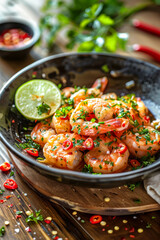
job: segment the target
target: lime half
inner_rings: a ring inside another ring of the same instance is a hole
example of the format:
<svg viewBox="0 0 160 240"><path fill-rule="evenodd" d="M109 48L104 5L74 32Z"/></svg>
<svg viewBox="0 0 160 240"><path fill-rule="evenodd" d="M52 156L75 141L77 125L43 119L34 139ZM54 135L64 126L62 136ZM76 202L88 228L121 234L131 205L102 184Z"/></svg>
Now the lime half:
<svg viewBox="0 0 160 240"><path fill-rule="evenodd" d="M59 107L61 103L61 95L60 91L56 85L50 81L46 80L38 79L34 79L36 80L31 80L25 83L18 88L15 95L15 104L20 113L25 117L32 120L41 120L46 118L52 115Z"/></svg>

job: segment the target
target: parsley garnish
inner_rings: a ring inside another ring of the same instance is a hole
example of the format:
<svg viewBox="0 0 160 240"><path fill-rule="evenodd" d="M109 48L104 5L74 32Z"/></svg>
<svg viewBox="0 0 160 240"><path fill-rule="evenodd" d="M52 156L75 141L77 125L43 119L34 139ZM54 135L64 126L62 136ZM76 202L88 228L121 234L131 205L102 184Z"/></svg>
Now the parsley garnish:
<svg viewBox="0 0 160 240"><path fill-rule="evenodd" d="M49 113L51 109L51 107L43 102L41 104L37 106L37 110L39 115L42 115L44 113Z"/></svg>
<svg viewBox="0 0 160 240"><path fill-rule="evenodd" d="M5 227L4 226L0 228L0 237L2 237L4 235L5 231Z"/></svg>
<svg viewBox="0 0 160 240"><path fill-rule="evenodd" d="M27 140L23 143L18 144L17 146L23 148L21 149L30 148L37 148L35 149L40 150L41 146L40 148L40 145L32 141L31 137L26 137L28 138L24 140Z"/></svg>
<svg viewBox="0 0 160 240"><path fill-rule="evenodd" d="M38 221L43 221L43 216L40 214L41 210L37 210L39 211L35 211L35 216L36 214L35 218L33 213L32 213L25 219L27 223L29 222L33 222L38 223Z"/></svg>
<svg viewBox="0 0 160 240"><path fill-rule="evenodd" d="M141 183L142 182L138 182L134 184L129 184L128 187L131 191L134 191L136 187L139 187Z"/></svg>
<svg viewBox="0 0 160 240"><path fill-rule="evenodd" d="M68 113L72 110L72 107L70 106L66 106L68 107L62 107L56 111L55 116L56 117L63 117L63 118L67 117Z"/></svg>
<svg viewBox="0 0 160 240"><path fill-rule="evenodd" d="M14 176L14 171L11 171L9 175L9 177Z"/></svg>
<svg viewBox="0 0 160 240"><path fill-rule="evenodd" d="M4 195L2 194L6 191L0 188L0 195Z"/></svg>

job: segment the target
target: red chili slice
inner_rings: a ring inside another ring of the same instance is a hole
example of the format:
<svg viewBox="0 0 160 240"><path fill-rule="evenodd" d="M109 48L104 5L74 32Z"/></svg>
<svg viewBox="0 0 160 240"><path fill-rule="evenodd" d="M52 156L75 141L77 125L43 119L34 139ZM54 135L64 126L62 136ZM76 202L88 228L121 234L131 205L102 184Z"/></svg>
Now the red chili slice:
<svg viewBox="0 0 160 240"><path fill-rule="evenodd" d="M18 187L18 186L16 182L12 179L8 179L3 183L5 184L3 184L6 189L11 189L11 190L19 188Z"/></svg>
<svg viewBox="0 0 160 240"><path fill-rule="evenodd" d="M69 120L69 116L68 115L65 117L60 117L61 120Z"/></svg>
<svg viewBox="0 0 160 240"><path fill-rule="evenodd" d="M73 147L73 143L69 140L65 140L63 143L63 148L64 150L68 150L72 148Z"/></svg>
<svg viewBox="0 0 160 240"><path fill-rule="evenodd" d="M93 139L89 137L89 138L86 139L84 143L83 143L86 149L89 150L93 149L94 145Z"/></svg>
<svg viewBox="0 0 160 240"><path fill-rule="evenodd" d="M5 162L0 165L0 170L4 172L7 171L9 171L11 169L11 165L7 162Z"/></svg>
<svg viewBox="0 0 160 240"><path fill-rule="evenodd" d="M31 155L31 156L38 157L39 154L37 149L33 148L27 148L25 149L24 149L27 153Z"/></svg>
<svg viewBox="0 0 160 240"><path fill-rule="evenodd" d="M127 150L127 146L125 144L121 143L119 145L120 150L119 148L118 152L121 154L122 154L126 152Z"/></svg>
<svg viewBox="0 0 160 240"><path fill-rule="evenodd" d="M130 160L130 165L131 163L132 167L137 167L141 165L139 161L135 159L131 159L133 160Z"/></svg>
<svg viewBox="0 0 160 240"><path fill-rule="evenodd" d="M148 116L144 116L144 119L147 123L150 122L150 117Z"/></svg>
<svg viewBox="0 0 160 240"><path fill-rule="evenodd" d="M99 215L95 215L90 218L90 222L93 224L97 224L101 222L102 221L102 217Z"/></svg>
<svg viewBox="0 0 160 240"><path fill-rule="evenodd" d="M86 117L86 121L90 121L91 119L95 118L95 114L93 113L89 113Z"/></svg>

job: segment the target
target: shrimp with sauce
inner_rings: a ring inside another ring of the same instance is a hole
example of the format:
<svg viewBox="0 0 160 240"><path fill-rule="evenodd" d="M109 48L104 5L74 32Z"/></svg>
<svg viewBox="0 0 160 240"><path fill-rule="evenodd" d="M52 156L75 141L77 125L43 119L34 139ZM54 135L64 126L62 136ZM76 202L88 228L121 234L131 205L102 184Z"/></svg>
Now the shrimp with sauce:
<svg viewBox="0 0 160 240"><path fill-rule="evenodd" d="M108 136L102 135L99 136L97 140L98 141L98 145L84 155L84 160L86 164L91 166L93 170L93 172L100 173L106 173L104 174L121 172L125 170L128 164L129 151L128 150L125 144L120 141L119 139L108 134ZM93 140L96 141L96 140L97 139Z"/></svg>
<svg viewBox="0 0 160 240"><path fill-rule="evenodd" d="M43 153L45 158L45 160L40 162L51 165L55 167L66 169L75 170L78 168L82 167L83 163L83 153L79 150L85 150L83 144L85 140L85 138L80 136L80 135L73 133L68 133L64 134L60 134L51 136L48 141L45 145L43 149Z"/></svg>
<svg viewBox="0 0 160 240"><path fill-rule="evenodd" d="M36 124L31 133L31 137L33 141L37 143L43 147L50 137L51 136L56 134L54 130L51 126L49 121L48 120L46 121L40 122Z"/></svg>
<svg viewBox="0 0 160 240"><path fill-rule="evenodd" d="M153 128L149 126L139 126L141 127L134 128L130 131L127 131L122 134L121 139L127 146L132 156L140 158L146 156L151 156L157 153L160 149L160 137L159 133L156 133L156 130Z"/></svg>
<svg viewBox="0 0 160 240"><path fill-rule="evenodd" d="M104 78L98 78L94 83L91 88L81 89L73 94L72 94L70 98L74 103L74 108L82 101L86 99L94 98L98 98L102 96L102 94L104 91L108 83L108 81L107 77L102 77Z"/></svg>
<svg viewBox="0 0 160 240"><path fill-rule="evenodd" d="M114 119L112 119L112 115L110 113L111 109L112 108L108 107L108 103L102 99L98 98L93 98L95 99L87 99L79 103L77 107L74 110L72 114L70 119L70 123L72 126L72 130L76 133L86 136L93 136L105 133L109 131L121 131L127 129L129 125L129 120L124 118ZM107 118L110 120L106 120L106 118L109 115Z"/></svg>
<svg viewBox="0 0 160 240"><path fill-rule="evenodd" d="M64 106L62 107L56 111L57 112L53 115L51 125L55 130L57 134L62 133L70 133L71 131L72 125L71 127L70 121L70 117L73 110L71 106Z"/></svg>

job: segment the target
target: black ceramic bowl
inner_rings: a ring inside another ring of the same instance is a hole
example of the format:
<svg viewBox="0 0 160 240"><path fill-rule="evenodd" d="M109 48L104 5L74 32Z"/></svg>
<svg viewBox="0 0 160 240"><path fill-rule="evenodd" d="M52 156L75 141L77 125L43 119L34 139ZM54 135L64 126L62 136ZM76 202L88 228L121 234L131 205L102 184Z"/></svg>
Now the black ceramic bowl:
<svg viewBox="0 0 160 240"><path fill-rule="evenodd" d="M29 80L32 79L32 73L37 72L36 78L44 78L56 83L54 84L62 83L63 87L68 86L75 86L73 85L91 87L96 78L107 75L109 79L109 84L106 92L115 92L119 95L133 93L142 98L152 114L156 118L160 118L160 68L151 64L131 58L108 54L73 54L62 54L49 57L38 61L32 64L15 74L6 84L0 92L0 113L4 114L0 121L0 137L3 142L14 155L13 162L17 169L27 181L33 184L36 189L47 189L51 192L56 180L57 181L65 183L69 183L86 187L113 187L141 180L143 179L152 172L160 168L160 158L158 154L157 160L149 166L137 170L126 172L111 174L94 175L80 172L66 170L54 168L41 164L18 148L16 139L18 138L23 139L24 134L27 133L22 128L31 123L23 118L12 106L14 103L14 96L17 89L20 85ZM110 70L118 71L120 76L116 78L111 76L110 73L106 73L102 70L102 66L106 64ZM132 79L135 81L135 87L130 90L125 89L125 83Z"/></svg>
<svg viewBox="0 0 160 240"><path fill-rule="evenodd" d="M31 39L25 45L19 46L14 48L0 47L0 56L7 58L14 58L14 59L22 57L29 53L32 48L38 40L40 36L40 32L38 26L32 22L19 18L7 18L0 21L0 33L4 31L4 30L8 30L14 28L18 28L23 30L31 36Z"/></svg>

